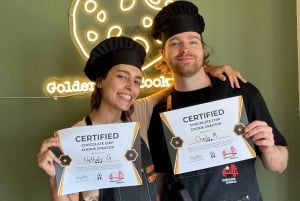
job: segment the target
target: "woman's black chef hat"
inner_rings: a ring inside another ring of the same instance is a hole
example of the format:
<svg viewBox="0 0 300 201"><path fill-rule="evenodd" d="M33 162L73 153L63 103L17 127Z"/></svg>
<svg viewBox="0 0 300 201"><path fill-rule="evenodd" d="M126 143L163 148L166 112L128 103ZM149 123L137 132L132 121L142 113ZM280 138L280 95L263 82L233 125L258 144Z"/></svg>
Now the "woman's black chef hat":
<svg viewBox="0 0 300 201"><path fill-rule="evenodd" d="M135 66L140 69L144 62L146 53L144 47L132 39L124 36L118 37L113 37L106 39L101 42L95 47L92 50L89 58L84 69L86 76L92 81L96 81L96 78L103 75L109 71L113 66L120 64L126 64Z"/></svg>

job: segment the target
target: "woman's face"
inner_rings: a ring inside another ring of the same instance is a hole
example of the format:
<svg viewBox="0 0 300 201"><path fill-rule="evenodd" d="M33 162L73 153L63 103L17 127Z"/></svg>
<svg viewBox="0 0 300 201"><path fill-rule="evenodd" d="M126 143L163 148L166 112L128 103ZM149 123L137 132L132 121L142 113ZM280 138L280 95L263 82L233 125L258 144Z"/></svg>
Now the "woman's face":
<svg viewBox="0 0 300 201"><path fill-rule="evenodd" d="M111 68L108 73L106 77L99 83L97 85L98 88L102 88L102 99L101 106L106 106L123 111L128 111L130 107L140 94L140 87L142 80L142 73L140 69L134 66L125 64L118 64Z"/></svg>

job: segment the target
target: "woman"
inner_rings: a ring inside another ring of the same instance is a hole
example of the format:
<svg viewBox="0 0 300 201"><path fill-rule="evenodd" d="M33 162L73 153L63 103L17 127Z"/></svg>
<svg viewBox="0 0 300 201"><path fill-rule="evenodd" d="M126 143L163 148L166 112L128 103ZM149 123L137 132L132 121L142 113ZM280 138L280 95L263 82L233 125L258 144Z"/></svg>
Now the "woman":
<svg viewBox="0 0 300 201"><path fill-rule="evenodd" d="M151 158L148 146L146 133L153 107L166 93L168 88L138 101L136 100L140 93L140 85L142 81L142 73L141 68L145 58L145 50L141 45L129 38L125 37L113 37L103 41L92 50L84 70L87 77L96 83L94 91L91 96L91 113L83 120L74 125L78 126L104 124L115 123L119 122L140 121L140 129L142 145L142 165L144 170L146 169L151 171L144 171L143 185L127 187L104 189L82 192L82 196L84 200L97 201L97 200L106 201L122 200L127 201L149 201L159 200L157 192L157 186ZM79 193L76 193L62 196L58 196L56 184L54 163L61 163L49 148L59 146L58 140L53 137L43 141L37 157L39 167L49 175L49 179L53 201L78 201L80 198ZM237 78L244 80L241 76L227 66L217 68L209 73L213 76L216 76L223 80L222 74L224 71L233 83Z"/></svg>

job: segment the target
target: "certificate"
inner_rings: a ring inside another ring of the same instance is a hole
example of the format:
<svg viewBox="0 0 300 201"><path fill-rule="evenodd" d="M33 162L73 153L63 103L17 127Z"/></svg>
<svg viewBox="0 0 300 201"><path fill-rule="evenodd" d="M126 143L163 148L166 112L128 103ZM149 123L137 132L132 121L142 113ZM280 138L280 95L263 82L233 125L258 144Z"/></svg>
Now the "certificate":
<svg viewBox="0 0 300 201"><path fill-rule="evenodd" d="M252 142L248 141L243 135L244 131L244 127L248 122L242 96L235 96L237 97L228 98L188 107L161 113L160 115L162 122L166 141L173 168L174 174L178 174L207 168L248 159L256 157Z"/></svg>
<svg viewBox="0 0 300 201"><path fill-rule="evenodd" d="M55 134L59 138L60 146L59 150L53 150L58 157L62 164L55 164L56 172L56 176L58 191L58 195L63 195L78 192L103 188L122 187L127 186L142 185L141 172L141 164L139 126L139 122L130 122L128 123L121 123L86 126L68 128L56 131Z"/></svg>

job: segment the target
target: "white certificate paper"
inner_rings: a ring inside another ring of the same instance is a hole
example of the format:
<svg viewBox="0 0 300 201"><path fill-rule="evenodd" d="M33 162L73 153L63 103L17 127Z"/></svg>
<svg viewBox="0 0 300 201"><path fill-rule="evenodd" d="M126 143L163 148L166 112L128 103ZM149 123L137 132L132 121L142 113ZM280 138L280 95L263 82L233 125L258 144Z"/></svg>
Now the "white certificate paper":
<svg viewBox="0 0 300 201"><path fill-rule="evenodd" d="M142 185L141 172L141 160L140 149L139 122L130 122L128 123L121 123L86 126L68 128L56 131L55 135L59 137L61 153L58 154L62 165L56 164L56 177L58 189L58 195L63 195L78 192L103 188L120 187L138 185Z"/></svg>
<svg viewBox="0 0 300 201"><path fill-rule="evenodd" d="M160 113L166 141L173 168L174 174L179 174L239 161L256 157L256 155L252 143L243 137L243 131L244 127L248 122L243 102L242 96L233 97L210 102L198 105Z"/></svg>

